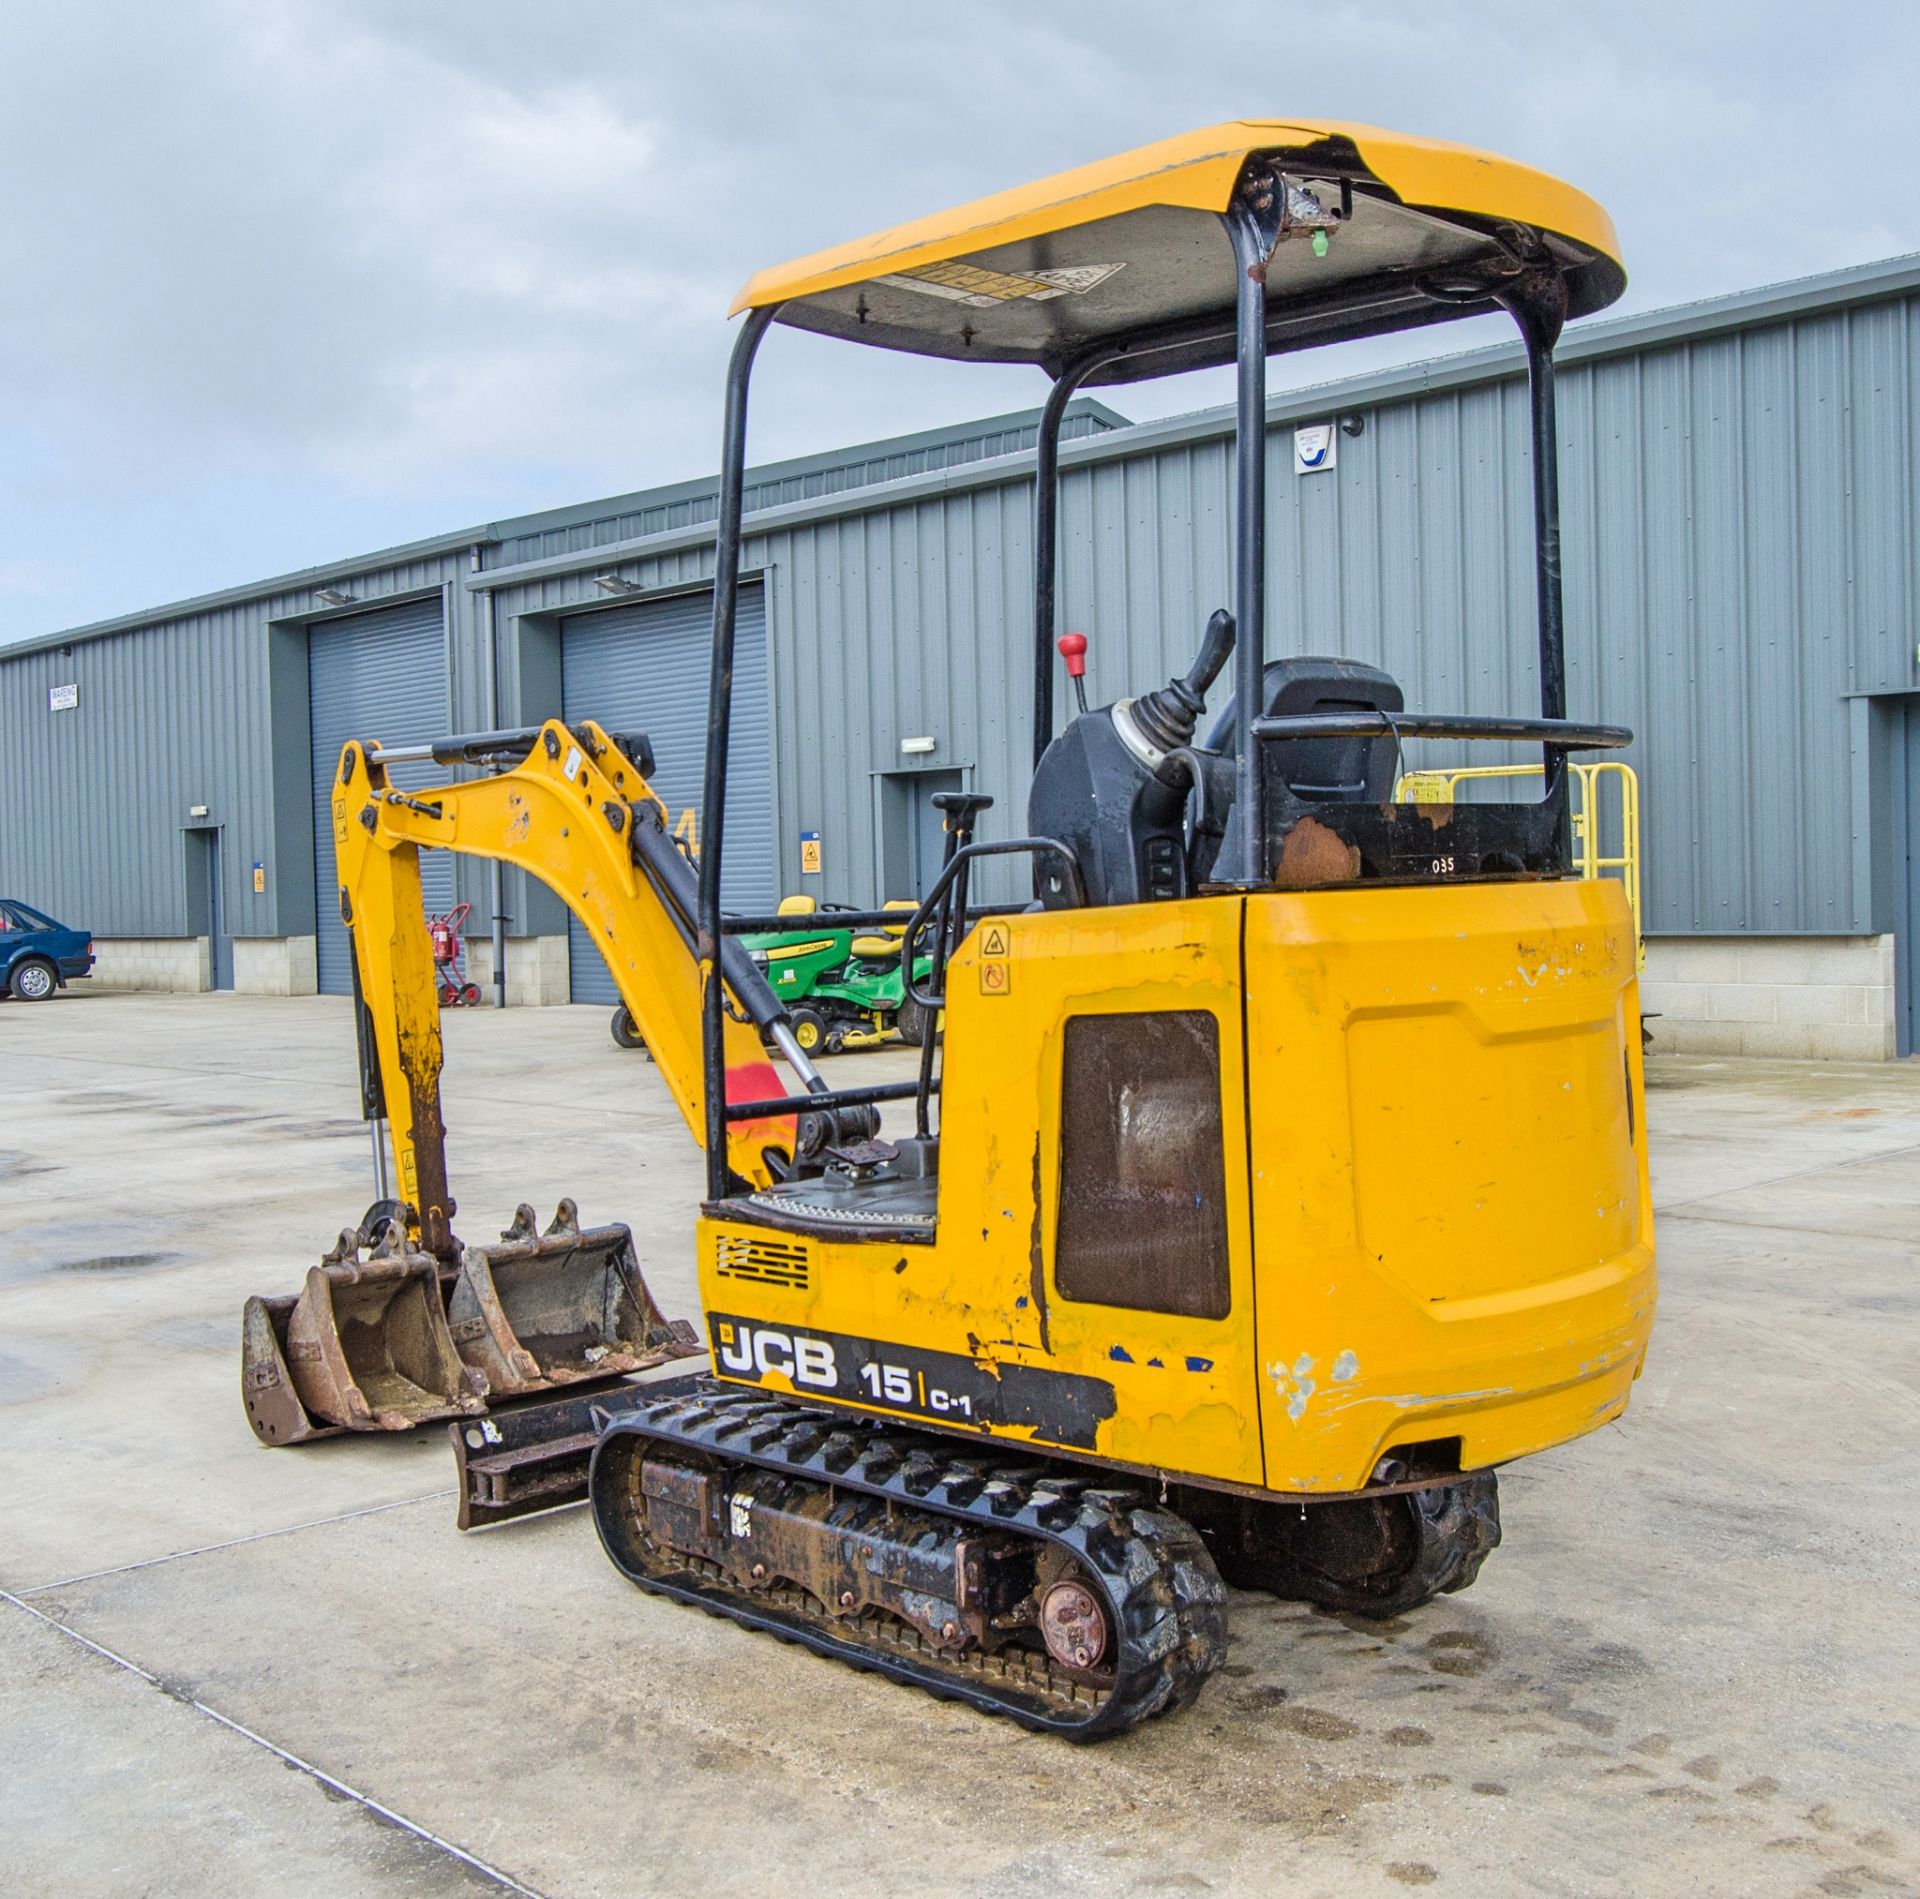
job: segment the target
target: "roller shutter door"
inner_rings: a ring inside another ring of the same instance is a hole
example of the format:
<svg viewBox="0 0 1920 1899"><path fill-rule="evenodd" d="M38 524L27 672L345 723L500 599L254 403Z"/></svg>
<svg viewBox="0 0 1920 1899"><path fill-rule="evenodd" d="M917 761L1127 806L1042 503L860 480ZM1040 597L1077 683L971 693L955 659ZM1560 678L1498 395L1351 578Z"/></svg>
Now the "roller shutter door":
<svg viewBox="0 0 1920 1899"><path fill-rule="evenodd" d="M341 748L350 737L397 746L439 738L449 730L442 602L437 596L333 622L309 634L309 671L319 988L323 994L351 994L351 948L340 920L330 792ZM448 852L421 852L421 877L427 913L446 912L453 903L453 868ZM409 790L435 781L439 769L429 763L392 768L394 785Z"/></svg>
<svg viewBox="0 0 1920 1899"><path fill-rule="evenodd" d="M676 824L699 805L703 779L712 615L712 594L704 592L575 616L565 623L562 642L563 712L568 722L591 718L608 729L644 732L651 741L657 764L653 784ZM764 588L743 585L738 598L722 904L735 910L771 908L774 896L771 738ZM611 975L588 936L570 916L570 976L572 1001L614 1004L618 999Z"/></svg>

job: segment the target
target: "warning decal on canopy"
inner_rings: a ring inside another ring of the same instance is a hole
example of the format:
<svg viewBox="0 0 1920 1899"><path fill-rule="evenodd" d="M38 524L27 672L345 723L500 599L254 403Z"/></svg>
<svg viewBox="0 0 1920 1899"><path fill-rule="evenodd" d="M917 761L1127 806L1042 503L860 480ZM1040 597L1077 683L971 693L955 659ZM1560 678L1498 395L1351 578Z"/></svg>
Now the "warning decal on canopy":
<svg viewBox="0 0 1920 1899"><path fill-rule="evenodd" d="M960 260L949 260L917 267L908 273L881 275L876 282L981 308L1022 300L1034 301L1088 293L1123 269L1124 263L1058 267L1026 272L999 271Z"/></svg>

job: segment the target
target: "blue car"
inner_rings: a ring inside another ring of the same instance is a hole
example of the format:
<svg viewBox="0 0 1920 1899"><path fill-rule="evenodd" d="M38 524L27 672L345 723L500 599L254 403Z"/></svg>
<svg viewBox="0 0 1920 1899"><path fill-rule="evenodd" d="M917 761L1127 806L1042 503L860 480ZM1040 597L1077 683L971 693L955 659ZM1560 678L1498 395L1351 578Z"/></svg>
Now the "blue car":
<svg viewBox="0 0 1920 1899"><path fill-rule="evenodd" d="M93 944L87 932L70 929L17 900L0 898L0 993L24 1001L45 1000L71 979L89 976L94 960Z"/></svg>

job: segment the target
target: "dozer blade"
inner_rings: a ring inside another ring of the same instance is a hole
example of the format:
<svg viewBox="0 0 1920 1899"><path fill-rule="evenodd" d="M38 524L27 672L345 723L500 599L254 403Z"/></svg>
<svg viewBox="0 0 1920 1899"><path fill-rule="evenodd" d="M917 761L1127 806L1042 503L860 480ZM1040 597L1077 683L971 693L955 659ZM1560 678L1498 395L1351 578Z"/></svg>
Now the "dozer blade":
<svg viewBox="0 0 1920 1899"><path fill-rule="evenodd" d="M452 1338L468 1364L482 1370L496 1399L642 1371L699 1349L658 1311L641 1274L630 1230L622 1224L581 1230L574 1201L563 1198L551 1226L539 1234L532 1208L523 1204L497 1246L465 1249L447 1309Z"/></svg>
<svg viewBox="0 0 1920 1899"><path fill-rule="evenodd" d="M342 1430L387 1431L484 1412L487 1389L484 1375L461 1361L444 1317L438 1264L432 1256L409 1249L397 1226L364 1258L358 1235L343 1231L338 1246L310 1271L298 1298L250 1299L243 1316L243 1384L250 1424L263 1443L292 1445Z"/></svg>
<svg viewBox="0 0 1920 1899"><path fill-rule="evenodd" d="M448 1426L456 1458L458 1526L462 1531L482 1528L586 1499L592 1451L607 1423L696 1375L682 1372L644 1383L628 1382L497 1409L481 1420L455 1422ZM692 1348L691 1326L683 1326Z"/></svg>

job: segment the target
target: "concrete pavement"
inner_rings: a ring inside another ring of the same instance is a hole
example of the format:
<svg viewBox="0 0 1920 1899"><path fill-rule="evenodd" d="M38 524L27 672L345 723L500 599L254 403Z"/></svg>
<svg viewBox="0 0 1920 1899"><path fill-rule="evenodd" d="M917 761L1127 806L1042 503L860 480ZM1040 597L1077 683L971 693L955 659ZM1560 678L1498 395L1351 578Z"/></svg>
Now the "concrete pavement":
<svg viewBox="0 0 1920 1899"><path fill-rule="evenodd" d="M1910 1468L1920 1396L1920 1069L1659 1060L1649 1086L1665 1289L1650 1365L1624 1423L1502 1475L1506 1539L1474 1589L1393 1624L1362 1624L1236 1593L1232 1661L1188 1715L1098 1750L1077 1750L831 1665L627 1589L576 1510L464 1539L452 1529L451 1459L438 1433L266 1453L244 1427L237 1378L238 1309L247 1292L289 1290L369 1193L343 1003L83 995L0 1008L0 1564L0 1858L10 1890L74 1893L469 1892L511 1882L538 1894L1231 1892L1816 1893L1920 1891L1920 1525ZM651 1067L612 1046L599 1009L450 1015L447 1108L461 1230L479 1235L570 1192L587 1220L627 1219L665 1309L694 1313L691 1237L700 1165ZM857 1058L863 1078L903 1067L893 1052Z"/></svg>

